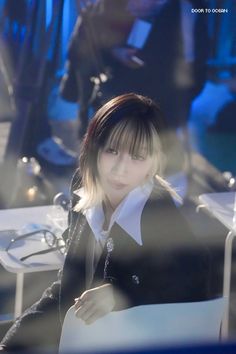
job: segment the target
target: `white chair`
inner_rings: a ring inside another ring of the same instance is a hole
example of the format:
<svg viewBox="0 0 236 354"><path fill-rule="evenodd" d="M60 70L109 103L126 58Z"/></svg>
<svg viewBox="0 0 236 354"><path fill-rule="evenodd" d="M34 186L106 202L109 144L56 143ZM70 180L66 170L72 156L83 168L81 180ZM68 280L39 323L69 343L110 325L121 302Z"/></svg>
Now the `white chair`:
<svg viewBox="0 0 236 354"><path fill-rule="evenodd" d="M75 316L73 306L69 309L64 320L60 342L59 353L63 353L71 351L78 353L86 351L113 350L120 350L156 346L167 346L198 343L214 342L219 340L221 322L223 317L225 301L224 297L212 300L199 302L146 305L135 307L121 311L111 313L98 320L91 325L87 325Z"/></svg>

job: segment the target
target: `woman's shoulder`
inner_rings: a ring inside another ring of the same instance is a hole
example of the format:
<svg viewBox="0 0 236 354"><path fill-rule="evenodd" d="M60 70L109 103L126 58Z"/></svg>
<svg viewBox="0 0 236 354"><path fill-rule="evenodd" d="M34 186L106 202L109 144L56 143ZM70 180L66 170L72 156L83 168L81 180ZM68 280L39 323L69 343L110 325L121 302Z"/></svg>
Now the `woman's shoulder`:
<svg viewBox="0 0 236 354"><path fill-rule="evenodd" d="M183 230L187 231L186 221L181 211L182 205L179 200L176 199L175 195L170 188L166 188L165 185L161 184L157 181L154 186L151 194L144 207L143 212L142 218L145 224L147 223L152 226L152 228L158 227L158 229L162 228L167 230L172 229L177 226Z"/></svg>
<svg viewBox="0 0 236 354"><path fill-rule="evenodd" d="M80 198L77 192L81 187L81 177L80 170L78 169L76 169L72 177L70 185L70 191L71 205L72 209L73 209L75 205L76 205Z"/></svg>
<svg viewBox="0 0 236 354"><path fill-rule="evenodd" d="M144 207L142 215L142 220L144 224L147 224L154 229L156 227L153 225L167 225L169 222L169 218L173 219L173 215L176 219L176 217L179 213L178 209L176 205L170 192L162 186L158 184L155 184L151 193Z"/></svg>
<svg viewBox="0 0 236 354"><path fill-rule="evenodd" d="M81 176L79 168L77 169L76 169L72 177L70 187L71 194L76 190L80 188L81 186Z"/></svg>
<svg viewBox="0 0 236 354"><path fill-rule="evenodd" d="M177 207L177 204L181 204L181 198L178 194L171 186L167 181L161 178L159 178L154 180L154 183L152 192L149 199L160 206L164 206L163 207L168 205L175 208Z"/></svg>

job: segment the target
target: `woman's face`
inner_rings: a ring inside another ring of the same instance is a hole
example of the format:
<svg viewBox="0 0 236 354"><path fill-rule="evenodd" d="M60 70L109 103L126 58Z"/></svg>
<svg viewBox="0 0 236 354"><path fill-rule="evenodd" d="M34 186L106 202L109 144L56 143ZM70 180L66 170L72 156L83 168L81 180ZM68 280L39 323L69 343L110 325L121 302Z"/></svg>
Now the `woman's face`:
<svg viewBox="0 0 236 354"><path fill-rule="evenodd" d="M153 170L154 160L151 156L146 154L145 147L141 149L138 155L130 155L129 150L116 150L109 146L105 146L105 148L100 151L98 158L98 172L101 186L106 196L109 200L113 208L117 207L119 203L123 200L130 191L146 182L150 174Z"/></svg>

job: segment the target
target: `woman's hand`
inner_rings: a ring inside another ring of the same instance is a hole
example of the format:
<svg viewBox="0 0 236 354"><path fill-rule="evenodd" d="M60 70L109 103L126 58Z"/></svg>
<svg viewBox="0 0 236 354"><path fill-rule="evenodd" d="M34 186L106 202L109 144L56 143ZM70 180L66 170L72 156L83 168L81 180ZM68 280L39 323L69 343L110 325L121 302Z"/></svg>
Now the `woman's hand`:
<svg viewBox="0 0 236 354"><path fill-rule="evenodd" d="M107 284L85 291L80 297L75 299L75 313L77 317L83 320L86 324L90 324L94 322L99 318L102 317L112 311L115 305L114 297L113 292L113 288L111 284Z"/></svg>

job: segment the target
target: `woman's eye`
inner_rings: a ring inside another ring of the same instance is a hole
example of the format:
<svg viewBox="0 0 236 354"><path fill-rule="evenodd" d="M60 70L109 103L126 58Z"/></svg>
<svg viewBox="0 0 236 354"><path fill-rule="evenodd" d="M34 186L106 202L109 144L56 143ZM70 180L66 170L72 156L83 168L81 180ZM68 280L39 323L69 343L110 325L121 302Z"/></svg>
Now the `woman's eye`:
<svg viewBox="0 0 236 354"><path fill-rule="evenodd" d="M134 160L138 160L141 161L145 160L145 157L140 155L132 155L132 159Z"/></svg>
<svg viewBox="0 0 236 354"><path fill-rule="evenodd" d="M106 151L107 153L117 155L118 151L112 148L107 148Z"/></svg>

